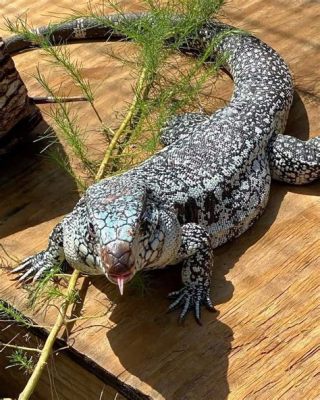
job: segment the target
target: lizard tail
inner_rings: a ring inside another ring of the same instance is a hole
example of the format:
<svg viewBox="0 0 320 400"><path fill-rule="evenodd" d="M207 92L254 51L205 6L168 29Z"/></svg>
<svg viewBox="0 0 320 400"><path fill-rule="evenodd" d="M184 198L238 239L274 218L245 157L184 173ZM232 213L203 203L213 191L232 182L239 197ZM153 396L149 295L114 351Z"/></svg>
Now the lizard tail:
<svg viewBox="0 0 320 400"><path fill-rule="evenodd" d="M57 45L93 41L118 41L129 40L126 36L116 31L113 27L123 19L132 20L140 18L146 14L142 13L127 13L129 14L117 15L110 15L99 17L99 19L93 18L79 18L62 23L39 27L31 31L41 37L45 37L53 45ZM37 44L19 35L15 35L4 40L7 52L10 54L15 54L30 49L39 47Z"/></svg>
<svg viewBox="0 0 320 400"><path fill-rule="evenodd" d="M270 138L273 134L274 120L281 118L276 125L284 125L292 102L293 92L293 83L289 68L277 52L257 38L247 33L215 20L211 20L204 25L189 39L179 47L183 53L191 53L196 54L203 53L212 43L216 43L207 58L209 60L218 56L222 56L225 67L233 78L235 87L230 104L235 109L247 110L248 120L250 125L250 115L252 115L251 123L253 128L258 125L266 129L256 129L257 136ZM149 14L143 13L130 13L126 14L102 16L98 18L81 18L58 24L38 28L33 31L40 36L46 37L53 45L89 41L122 41L131 39L116 30L117 23L125 20L132 20L144 17ZM20 36L15 36L5 39L6 51L11 54L38 46L34 43ZM268 120L258 121L264 116L269 116ZM178 17L173 17L173 23Z"/></svg>

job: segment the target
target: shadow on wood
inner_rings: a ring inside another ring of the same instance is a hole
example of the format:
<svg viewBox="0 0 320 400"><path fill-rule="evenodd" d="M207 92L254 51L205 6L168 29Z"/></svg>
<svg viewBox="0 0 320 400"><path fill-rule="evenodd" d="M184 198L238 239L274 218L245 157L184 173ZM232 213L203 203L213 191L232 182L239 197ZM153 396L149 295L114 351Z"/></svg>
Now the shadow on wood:
<svg viewBox="0 0 320 400"><path fill-rule="evenodd" d="M27 143L20 147L13 153L6 156L0 163L0 186L4 194L0 199L0 238L8 236L20 231L65 214L71 210L78 199L77 188L73 179L52 160L45 153L41 154L40 152L48 143L42 140L41 143ZM44 121L38 129L42 134L49 127ZM61 145L55 144L56 148L59 148L60 153L64 155L64 151Z"/></svg>

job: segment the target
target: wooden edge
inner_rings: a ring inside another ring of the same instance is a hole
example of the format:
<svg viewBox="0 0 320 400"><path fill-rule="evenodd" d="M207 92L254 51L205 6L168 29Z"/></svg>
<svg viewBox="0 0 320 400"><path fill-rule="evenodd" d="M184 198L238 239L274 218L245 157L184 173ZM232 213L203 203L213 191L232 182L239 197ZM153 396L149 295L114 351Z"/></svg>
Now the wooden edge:
<svg viewBox="0 0 320 400"><path fill-rule="evenodd" d="M106 384L108 385L125 397L131 400L153 400L150 396L146 395L139 390L121 381L119 378L107 371L91 359L84 354L69 346L65 340L60 338L57 338L54 345L54 350L62 349L63 355L68 357L73 361ZM36 327L32 326L28 327L28 331L37 337L44 341L48 338L48 331L40 326ZM14 306L5 300L1 300L5 307L11 307L19 313L22 313L14 307ZM25 317L31 324L36 325L36 323L31 317Z"/></svg>

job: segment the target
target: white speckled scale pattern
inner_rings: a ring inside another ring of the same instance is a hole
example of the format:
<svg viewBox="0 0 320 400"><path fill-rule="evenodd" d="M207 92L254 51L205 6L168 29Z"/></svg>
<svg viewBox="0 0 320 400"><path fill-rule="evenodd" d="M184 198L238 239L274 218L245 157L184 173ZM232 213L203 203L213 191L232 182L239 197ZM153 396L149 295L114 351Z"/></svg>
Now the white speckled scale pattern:
<svg viewBox="0 0 320 400"><path fill-rule="evenodd" d="M287 65L275 51L255 37L241 32L236 32L229 26L213 21L206 24L187 45L202 52L211 41L220 35L221 39L213 57L222 54L226 57L226 67L233 77L235 86L233 95L228 106L211 115L195 114L191 113L174 117L167 124L162 133L162 141L166 147L154 156L123 175L104 180L90 187L71 213L56 227L51 236L47 250L26 260L15 271L27 271L19 278L23 280L35 274L36 278L65 257L72 266L88 274L104 274L113 282L121 285L132 278L136 271L157 268L182 262L182 274L183 288L169 295L173 300L170 310L180 306L182 319L191 308L200 324L200 307L202 303L209 309L213 310L210 298L210 278L214 248L236 237L248 229L261 214L267 205L271 181L271 177L294 184L304 184L320 178L320 138L315 138L305 142L283 135L293 95L293 83ZM75 26L74 38L83 37L86 26L91 26L90 36L95 28L81 19L81 24L71 23L67 27L71 36Z"/></svg>

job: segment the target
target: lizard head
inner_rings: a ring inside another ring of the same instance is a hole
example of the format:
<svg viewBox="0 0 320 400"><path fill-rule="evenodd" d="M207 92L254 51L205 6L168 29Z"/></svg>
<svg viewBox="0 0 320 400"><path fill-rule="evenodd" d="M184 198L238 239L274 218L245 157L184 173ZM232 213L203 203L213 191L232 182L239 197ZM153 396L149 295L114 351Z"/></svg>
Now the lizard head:
<svg viewBox="0 0 320 400"><path fill-rule="evenodd" d="M109 180L109 185L94 185L87 193L87 217L88 229L95 238L95 251L101 267L108 279L119 286L122 295L125 283L132 279L135 273L146 265L146 258L152 258L150 238L152 236L154 252L158 254L161 241L156 238L155 231L163 238L158 226L159 214L157 208L148 201L146 190L135 185L131 187L120 185L114 186Z"/></svg>

